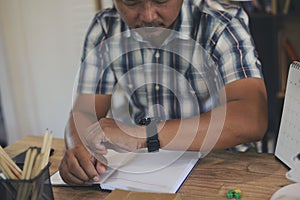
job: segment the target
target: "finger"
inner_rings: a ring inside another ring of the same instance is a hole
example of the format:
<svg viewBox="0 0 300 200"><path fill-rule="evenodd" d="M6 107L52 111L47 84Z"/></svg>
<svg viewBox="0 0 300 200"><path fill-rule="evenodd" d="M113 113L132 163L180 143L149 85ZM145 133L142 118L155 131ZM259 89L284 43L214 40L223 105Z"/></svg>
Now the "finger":
<svg viewBox="0 0 300 200"><path fill-rule="evenodd" d="M61 163L60 168L59 166L59 171L60 175L65 183L69 184L70 185L80 185L84 184L84 181L78 178L71 173L70 172L68 167L65 161L63 160Z"/></svg>
<svg viewBox="0 0 300 200"><path fill-rule="evenodd" d="M83 153L81 152L75 155L77 157L78 163L81 168L83 172L82 174L79 174L79 176L83 176L83 177L87 176L87 179L89 180L83 179L87 181L95 179L97 176L98 178L98 173L94 165L95 163L90 160L90 155L87 151Z"/></svg>
<svg viewBox="0 0 300 200"><path fill-rule="evenodd" d="M94 154L98 154L105 155L109 152L108 151L105 147L104 149L100 148L102 149L96 149L94 152Z"/></svg>
<svg viewBox="0 0 300 200"><path fill-rule="evenodd" d="M84 168L86 164L80 164L80 162L85 163L84 161L80 161L81 158L73 154L73 152L69 151L67 151L66 154L66 167L67 167L70 174L83 182L85 182L89 180L90 178L83 168Z"/></svg>
<svg viewBox="0 0 300 200"><path fill-rule="evenodd" d="M103 165L107 165L108 163L107 159L105 158L101 152L100 150L100 152L96 151L94 154L94 158L95 157L97 161L101 162Z"/></svg>
<svg viewBox="0 0 300 200"><path fill-rule="evenodd" d="M106 172L107 166L100 162L101 161L96 161L96 169L99 174L104 174Z"/></svg>

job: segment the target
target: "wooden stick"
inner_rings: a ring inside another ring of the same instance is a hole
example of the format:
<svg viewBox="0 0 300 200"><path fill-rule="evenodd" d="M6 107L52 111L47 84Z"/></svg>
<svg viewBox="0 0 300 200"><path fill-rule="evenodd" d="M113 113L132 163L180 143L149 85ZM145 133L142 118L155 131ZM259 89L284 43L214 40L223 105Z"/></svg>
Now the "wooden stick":
<svg viewBox="0 0 300 200"><path fill-rule="evenodd" d="M44 135L43 142L43 143L40 154L37 155L34 166L33 167L30 178L33 178L39 174L47 165L49 161L49 156L51 148L52 140L53 136L46 130Z"/></svg>
<svg viewBox="0 0 300 200"><path fill-rule="evenodd" d="M42 169L48 164L49 160L49 156L51 148L52 142L53 137L52 134L48 134L46 139L46 143L43 157L42 166L41 164Z"/></svg>
<svg viewBox="0 0 300 200"><path fill-rule="evenodd" d="M41 172L47 165L49 161L49 156L51 148L53 137L51 133L46 130L44 135L43 142L40 153L38 153L37 148L29 148L26 153L24 164L23 171L15 164L5 152L1 146L0 151L0 168L3 172L6 177L10 179L18 179L27 180L32 179L39 175ZM40 184L35 190L31 190L29 183L25 183L20 185L20 186L17 190L17 200L19 200L30 197L28 196L32 194L32 197L37 197L43 188Z"/></svg>
<svg viewBox="0 0 300 200"><path fill-rule="evenodd" d="M30 178L32 179L38 175L39 175L39 174L41 171L41 166L43 157L43 153L39 153L41 154L38 154L36 158L35 163L32 170L31 176Z"/></svg>
<svg viewBox="0 0 300 200"><path fill-rule="evenodd" d="M17 179L17 178L13 173L8 166L4 161L2 156L1 155L0 162L0 167L2 171L6 178L11 179Z"/></svg>
<svg viewBox="0 0 300 200"><path fill-rule="evenodd" d="M24 166L22 177L24 180L28 180L31 179L31 175L35 162L37 155L37 148L29 148L26 154ZM21 184L18 190L17 200L26 199L28 198L28 195L30 195L32 191L31 192L29 183L25 183Z"/></svg>
<svg viewBox="0 0 300 200"><path fill-rule="evenodd" d="M10 165L11 166L19 173L17 174L21 174L22 171L15 163L4 150L0 144L0 154L4 156L4 157L8 162Z"/></svg>
<svg viewBox="0 0 300 200"><path fill-rule="evenodd" d="M48 129L47 128L44 134L43 140L43 144L41 149L41 153L44 153L46 148L47 143L49 135Z"/></svg>
<svg viewBox="0 0 300 200"><path fill-rule="evenodd" d="M51 143L50 139L52 135L47 132L46 132L44 136L43 147L41 151L42 157L41 166L40 164L41 170L44 168L44 163L47 162L49 155L48 153L49 143Z"/></svg>
<svg viewBox="0 0 300 200"><path fill-rule="evenodd" d="M25 179L26 174L25 173L27 172L29 165L29 163L32 151L32 148L29 148L26 153L24 164L24 165L22 173L22 179Z"/></svg>
<svg viewBox="0 0 300 200"><path fill-rule="evenodd" d="M31 153L28 165L28 167L24 173L25 173L25 178L23 179L27 180L30 179L32 170L36 156L37 156L37 149L34 148L32 151L32 153Z"/></svg>
<svg viewBox="0 0 300 200"><path fill-rule="evenodd" d="M22 180L25 180L27 176L27 175L30 165L31 157L32 159L33 148L29 148L26 153L24 164L24 165L22 173ZM27 183L22 183L21 185L20 183L17 194L17 198L15 199L20 200L21 200L23 197L24 199L27 193L27 189L28 187Z"/></svg>
<svg viewBox="0 0 300 200"><path fill-rule="evenodd" d="M8 155L0 145L0 157L2 158L2 162L5 162L7 166L17 178L18 179L22 178L21 177L21 170Z"/></svg>
<svg viewBox="0 0 300 200"><path fill-rule="evenodd" d="M18 171L19 167L18 169L13 165L12 165L10 161L11 161L10 158L8 159L2 154L0 152L0 159L3 165L4 165L13 173L15 178L18 179L22 178L21 177L21 173Z"/></svg>

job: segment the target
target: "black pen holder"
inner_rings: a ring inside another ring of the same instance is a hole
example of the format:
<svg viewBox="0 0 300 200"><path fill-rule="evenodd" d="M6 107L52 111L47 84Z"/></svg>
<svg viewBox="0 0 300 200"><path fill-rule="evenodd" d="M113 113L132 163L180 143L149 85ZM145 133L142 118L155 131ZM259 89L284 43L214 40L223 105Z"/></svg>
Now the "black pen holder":
<svg viewBox="0 0 300 200"><path fill-rule="evenodd" d="M28 180L3 179L1 177L0 182L0 200L50 200L54 200L51 182L50 183L50 178L49 169L50 163L48 163L48 165L41 171L39 175L32 179Z"/></svg>

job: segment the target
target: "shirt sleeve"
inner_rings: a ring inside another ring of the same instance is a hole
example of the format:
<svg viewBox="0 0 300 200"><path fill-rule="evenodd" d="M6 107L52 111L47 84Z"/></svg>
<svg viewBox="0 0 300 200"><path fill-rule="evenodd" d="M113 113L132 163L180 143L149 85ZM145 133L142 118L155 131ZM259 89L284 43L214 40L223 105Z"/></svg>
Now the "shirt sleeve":
<svg viewBox="0 0 300 200"><path fill-rule="evenodd" d="M223 79L224 85L234 81L239 79L252 77L263 78L261 67L261 63L258 56L252 37L250 33L248 22L248 17L246 13L243 9L239 9L237 13L226 25L222 30L219 35L216 36L215 47L212 53L212 57L217 64L220 72Z"/></svg>
<svg viewBox="0 0 300 200"><path fill-rule="evenodd" d="M77 93L82 94L111 94L113 90L115 83L115 77L113 72L109 66L107 57L107 53L105 45L105 41L107 37L105 30L102 25L99 19L99 15L96 15L91 24L86 35L82 54L81 63L78 75Z"/></svg>

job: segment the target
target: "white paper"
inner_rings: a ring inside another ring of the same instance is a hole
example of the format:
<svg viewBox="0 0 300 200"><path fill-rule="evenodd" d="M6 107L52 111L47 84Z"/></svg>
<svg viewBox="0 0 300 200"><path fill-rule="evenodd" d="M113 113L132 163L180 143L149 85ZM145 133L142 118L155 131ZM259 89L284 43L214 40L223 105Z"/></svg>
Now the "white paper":
<svg viewBox="0 0 300 200"><path fill-rule="evenodd" d="M116 160L123 160L117 158L124 156L121 154L116 154L111 165L115 164L117 167L113 174L105 181L101 181L100 185L102 189L107 189L111 190L116 188L121 189L136 191L152 192L175 193L179 188L193 168L199 158L199 152L191 152L169 151L160 150L159 152L151 153L131 153L125 156L130 160L126 160L125 163L118 164Z"/></svg>
<svg viewBox="0 0 300 200"><path fill-rule="evenodd" d="M170 151L162 150L158 151L160 152L148 153L144 148L138 152L132 153L118 153L110 150L106 157L108 161L109 170L101 177L100 186L103 189L111 190L120 189L136 191L170 193L175 193L180 187L195 165L201 156L199 152ZM54 185L58 185L65 184L61 178L58 171L51 178L51 183Z"/></svg>
<svg viewBox="0 0 300 200"><path fill-rule="evenodd" d="M59 171L55 172L50 178L50 181L53 186L66 185L66 184L62 179L59 173Z"/></svg>
<svg viewBox="0 0 300 200"><path fill-rule="evenodd" d="M284 105L282 115L279 133L275 153L275 155L289 167L292 168L296 167L297 160L297 156L300 152L300 62L294 62L290 67L287 83L287 87L285 95Z"/></svg>

